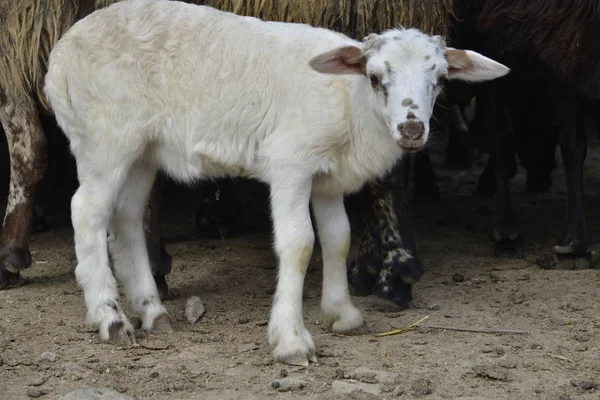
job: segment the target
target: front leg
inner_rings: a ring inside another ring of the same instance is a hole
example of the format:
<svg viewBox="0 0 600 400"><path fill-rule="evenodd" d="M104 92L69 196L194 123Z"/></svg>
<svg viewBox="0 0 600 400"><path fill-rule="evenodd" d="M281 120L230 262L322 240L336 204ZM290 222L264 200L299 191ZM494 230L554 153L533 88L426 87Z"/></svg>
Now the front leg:
<svg viewBox="0 0 600 400"><path fill-rule="evenodd" d="M345 209L342 195L330 196L314 193L312 197L312 204L322 250L323 264L323 282L321 307L327 327L336 332L347 332L363 326L364 320L361 312L351 302L346 274L346 263L350 245L350 225Z"/></svg>
<svg viewBox="0 0 600 400"><path fill-rule="evenodd" d="M312 228L309 207L311 188L311 179L290 174L283 174L271 184L271 204L275 235L275 248L279 261L277 286L268 327L268 341L274 348L274 358L286 364L307 366L310 361L316 362L315 347L312 337L304 325L302 299L304 279L313 250L314 240L314 233Z"/></svg>

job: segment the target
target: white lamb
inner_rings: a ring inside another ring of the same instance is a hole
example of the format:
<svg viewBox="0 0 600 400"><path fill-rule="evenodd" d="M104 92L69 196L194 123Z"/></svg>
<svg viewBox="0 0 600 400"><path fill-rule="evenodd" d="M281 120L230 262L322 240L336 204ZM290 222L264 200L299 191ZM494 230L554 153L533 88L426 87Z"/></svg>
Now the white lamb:
<svg viewBox="0 0 600 400"><path fill-rule="evenodd" d="M446 48L443 38L428 36L415 29L396 29L368 36L362 43L336 32L300 24L269 22L175 1L139 0L120 2L92 14L76 23L51 52L45 86L47 98L76 158L80 185L72 200L72 219L78 263L75 273L85 295L89 321L98 327L101 340L127 344L135 341L132 327L119 304L116 280L111 273L108 250L132 311L141 316L143 329L158 332L172 330L168 312L160 301L150 269L142 224L144 208L158 169L183 182L228 175L256 178L270 185L276 249L279 260L278 282L267 335L277 360L302 366L316 360L313 340L303 323L302 299L303 283L315 239L308 207L312 203L323 253L322 313L330 329L340 333L361 327L365 320L350 300L345 269L350 243L350 228L342 197L391 169L405 151L417 151L427 142L433 105L445 79L486 80L506 75L507 67L473 52Z"/></svg>

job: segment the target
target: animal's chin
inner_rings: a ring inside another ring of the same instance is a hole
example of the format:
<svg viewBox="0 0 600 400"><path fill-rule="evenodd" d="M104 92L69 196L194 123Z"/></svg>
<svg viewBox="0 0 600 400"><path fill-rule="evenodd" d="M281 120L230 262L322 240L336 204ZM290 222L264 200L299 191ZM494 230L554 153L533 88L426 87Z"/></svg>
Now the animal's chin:
<svg viewBox="0 0 600 400"><path fill-rule="evenodd" d="M413 140L405 138L402 138L396 141L396 142L399 147L405 152L408 153L412 153L417 152L423 149L426 143L426 141L422 139Z"/></svg>

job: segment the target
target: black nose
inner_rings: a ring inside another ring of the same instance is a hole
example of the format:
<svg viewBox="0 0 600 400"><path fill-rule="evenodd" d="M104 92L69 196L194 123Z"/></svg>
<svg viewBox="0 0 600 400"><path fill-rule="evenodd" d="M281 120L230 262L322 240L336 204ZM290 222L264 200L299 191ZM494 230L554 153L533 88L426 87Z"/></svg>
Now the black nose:
<svg viewBox="0 0 600 400"><path fill-rule="evenodd" d="M416 140L420 138L424 133L424 126L423 122L412 119L405 122L398 124L397 128L402 135L412 140Z"/></svg>

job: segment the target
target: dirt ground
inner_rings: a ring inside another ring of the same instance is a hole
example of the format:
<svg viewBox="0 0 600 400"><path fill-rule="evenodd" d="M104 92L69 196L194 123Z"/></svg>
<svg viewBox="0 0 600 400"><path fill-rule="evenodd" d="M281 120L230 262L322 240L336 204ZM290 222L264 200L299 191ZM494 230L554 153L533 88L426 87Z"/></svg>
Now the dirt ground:
<svg viewBox="0 0 600 400"><path fill-rule="evenodd" d="M32 281L23 287L0 292L0 400L25 399L37 389L42 398L55 399L78 387L111 387L138 399L253 399L278 398L329 399L381 399L404 398L451 399L598 399L600 379L600 270L565 271L540 269L535 259L550 252L563 227L566 194L562 170L556 169L551 193L539 195L525 194L522 171L513 181L514 198L527 243L525 260L493 259L489 232L493 203L471 197L481 165L467 172L445 171L435 159L443 198L435 205L415 205L417 245L428 272L414 287L414 300L407 310L388 309L370 297L352 297L365 314L368 325L366 333L348 336L332 334L322 328L319 311L321 268L317 245L305 286L305 322L318 348L319 363L306 368L289 367L273 361L266 339L266 327L276 273L269 232L251 233L225 240L207 240L194 238L194 203L172 207L165 217L168 250L173 257L173 270L169 277L173 298L164 303L174 318L174 334L155 336L136 330L139 347L117 348L99 342L95 333L84 322L85 311L82 294L74 279L75 258L70 225L59 226L35 235L31 246L35 264L23 274ZM585 183L588 215L596 237L600 237L600 147L596 138L591 141ZM410 324L428 316L423 324L458 328L527 330L527 334L493 334L422 328L394 336L375 338L375 333ZM193 295L201 296L208 313L193 326L183 317L186 299ZM387 378L353 373L359 367L392 373ZM362 380L362 391L344 395L343 388Z"/></svg>

